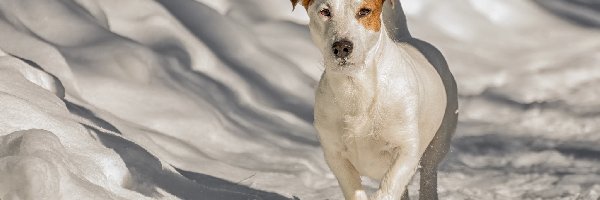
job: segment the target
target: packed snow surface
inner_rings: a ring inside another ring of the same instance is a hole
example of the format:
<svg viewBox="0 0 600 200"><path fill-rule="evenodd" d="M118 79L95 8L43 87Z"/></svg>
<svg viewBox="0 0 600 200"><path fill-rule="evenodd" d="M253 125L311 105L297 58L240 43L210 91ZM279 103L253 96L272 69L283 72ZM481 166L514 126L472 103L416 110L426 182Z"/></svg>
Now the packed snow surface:
<svg viewBox="0 0 600 200"><path fill-rule="evenodd" d="M287 0L59 0L0 0L0 199L284 199L296 197L303 199L342 199L336 180L324 162L312 122L313 90L323 70L320 52L311 42L304 9L292 10ZM460 95L460 120L451 151L440 169L439 186L441 199L598 199L600 191L600 30L557 17L564 16L581 19L588 25L598 24L597 3L587 9L559 1L485 0L402 0L412 35L434 44L444 53L458 82ZM417 194L417 175L409 188L413 199Z"/></svg>

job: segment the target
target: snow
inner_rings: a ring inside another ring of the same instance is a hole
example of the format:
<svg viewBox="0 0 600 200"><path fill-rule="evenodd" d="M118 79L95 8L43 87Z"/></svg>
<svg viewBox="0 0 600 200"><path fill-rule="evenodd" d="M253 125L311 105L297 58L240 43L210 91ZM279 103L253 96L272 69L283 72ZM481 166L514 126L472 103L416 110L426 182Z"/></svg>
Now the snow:
<svg viewBox="0 0 600 200"><path fill-rule="evenodd" d="M335 179L324 162L312 124L313 90L323 69L319 51L311 42L304 10L299 7L293 13L289 1L275 0L127 0L76 0L54 1L32 0L2 0L0 8L0 199L283 199L295 197L302 199L340 199L341 195ZM600 125L600 39L593 25L600 23L593 3L561 1L422 0L418 1L402 0L412 35L432 43L444 53L459 84L461 116L451 151L440 169L439 187L441 199L597 199L600 195ZM417 197L418 175L409 188L412 198Z"/></svg>

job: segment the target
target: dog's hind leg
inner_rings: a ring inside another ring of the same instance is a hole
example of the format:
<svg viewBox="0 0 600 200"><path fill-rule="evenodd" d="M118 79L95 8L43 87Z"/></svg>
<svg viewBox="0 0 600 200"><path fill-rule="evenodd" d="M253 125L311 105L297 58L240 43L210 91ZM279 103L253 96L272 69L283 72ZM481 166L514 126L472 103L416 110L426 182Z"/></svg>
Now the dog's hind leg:
<svg viewBox="0 0 600 200"><path fill-rule="evenodd" d="M457 114L453 112L448 112L452 109L448 109L441 125L435 136L428 147L425 151L420 161L421 168L420 169L420 189L419 200L438 200L437 185L437 172L439 163L443 160L449 150L450 145L450 141L456 127Z"/></svg>
<svg viewBox="0 0 600 200"><path fill-rule="evenodd" d="M406 188L403 195L402 196L401 200L410 200L409 197L408 188Z"/></svg>
<svg viewBox="0 0 600 200"><path fill-rule="evenodd" d="M433 165L435 166L427 165L429 166L421 166L420 171L420 184L419 199L422 200L436 200L438 199L437 188L437 166Z"/></svg>

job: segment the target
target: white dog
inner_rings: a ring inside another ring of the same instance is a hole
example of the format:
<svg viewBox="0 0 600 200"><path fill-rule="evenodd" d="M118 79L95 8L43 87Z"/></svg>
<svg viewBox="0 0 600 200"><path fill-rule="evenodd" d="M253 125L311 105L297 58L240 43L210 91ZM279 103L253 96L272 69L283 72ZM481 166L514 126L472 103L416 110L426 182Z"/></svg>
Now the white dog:
<svg viewBox="0 0 600 200"><path fill-rule="evenodd" d="M300 1L306 9L310 19L309 27L314 41L324 56L325 69L316 92L315 113L315 123L328 165L336 176L346 199L362 200L367 198L362 188L360 176L367 176L381 181L379 190L369 199L378 200L395 200L409 198L406 188L416 170L420 169L421 178L420 189L420 199L432 200L437 198L437 166L447 153L451 136L455 130L458 111L455 82L442 55L432 46L422 41L410 37L391 39L382 20L385 0L290 0L294 6Z"/></svg>

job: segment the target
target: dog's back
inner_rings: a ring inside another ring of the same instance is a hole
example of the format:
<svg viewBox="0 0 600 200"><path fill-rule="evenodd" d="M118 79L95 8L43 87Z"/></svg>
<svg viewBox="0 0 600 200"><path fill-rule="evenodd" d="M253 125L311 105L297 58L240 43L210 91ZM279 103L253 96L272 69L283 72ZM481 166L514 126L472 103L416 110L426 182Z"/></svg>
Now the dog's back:
<svg viewBox="0 0 600 200"><path fill-rule="evenodd" d="M390 38L397 43L403 43L412 46L420 52L436 70L443 82L447 97L447 103L445 113L442 122L436 134L421 159L421 179L427 179L431 181L421 181L420 190L421 199L437 199L437 166L446 155L449 150L451 138L455 131L458 118L458 99L457 86L454 78L442 53L432 45L424 41L412 37L407 27L406 18L399 0L393 0L395 4L394 8L387 6L383 12L384 24Z"/></svg>
<svg viewBox="0 0 600 200"><path fill-rule="evenodd" d="M395 6L393 7L388 6L384 8L383 15L384 26L385 26L389 36L393 41L410 45L419 51L436 70L444 85L447 97L447 104L444 117L441 125L436 136L440 134L446 134L448 143L455 130L458 116L458 99L457 86L454 78L442 53L434 46L424 41L412 37L407 27L406 17L399 0L393 0ZM446 150L450 145L445 145Z"/></svg>

